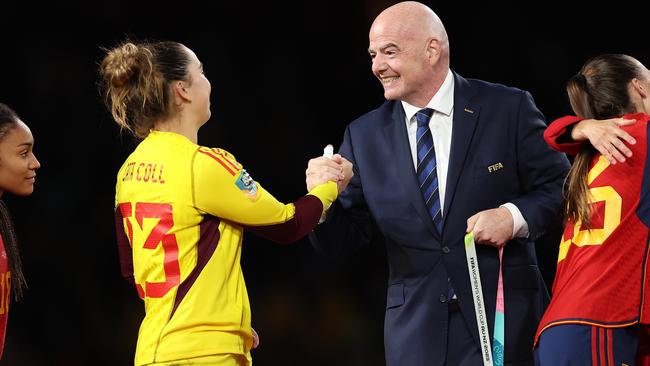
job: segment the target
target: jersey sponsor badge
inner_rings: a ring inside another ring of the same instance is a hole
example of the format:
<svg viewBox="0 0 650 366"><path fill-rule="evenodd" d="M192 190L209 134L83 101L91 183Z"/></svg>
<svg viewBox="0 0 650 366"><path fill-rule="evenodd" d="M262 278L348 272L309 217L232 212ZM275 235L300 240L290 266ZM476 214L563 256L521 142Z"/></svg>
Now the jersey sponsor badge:
<svg viewBox="0 0 650 366"><path fill-rule="evenodd" d="M242 169L239 174L235 182L236 186L247 196L254 201L258 198L258 188L257 184L251 177L245 169Z"/></svg>

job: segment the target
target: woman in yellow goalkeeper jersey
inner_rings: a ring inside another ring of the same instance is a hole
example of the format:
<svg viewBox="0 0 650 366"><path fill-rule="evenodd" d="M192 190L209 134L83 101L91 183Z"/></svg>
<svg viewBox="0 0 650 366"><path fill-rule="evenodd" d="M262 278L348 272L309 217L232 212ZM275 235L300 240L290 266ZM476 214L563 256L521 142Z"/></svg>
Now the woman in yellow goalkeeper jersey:
<svg viewBox="0 0 650 366"><path fill-rule="evenodd" d="M336 155L320 178L322 183L294 203L286 204L279 202L251 177L237 160L225 150L197 145L197 131L210 117L210 84L204 74L201 62L190 49L177 42L130 43L126 42L108 51L100 66L101 84L108 108L117 123L141 141L117 174L115 210L116 228L122 273L136 288L145 305L146 314L140 328L135 359L135 365L251 365L250 350L254 343L249 302L240 264L243 229L247 229L278 242L291 242L303 237L317 224L322 213L345 187L352 175L351 164Z"/></svg>

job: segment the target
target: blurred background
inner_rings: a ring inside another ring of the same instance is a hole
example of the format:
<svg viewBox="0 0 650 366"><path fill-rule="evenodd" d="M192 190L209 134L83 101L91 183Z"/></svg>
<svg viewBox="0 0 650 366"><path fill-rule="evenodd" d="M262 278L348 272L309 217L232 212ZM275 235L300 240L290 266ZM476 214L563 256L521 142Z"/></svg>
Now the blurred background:
<svg viewBox="0 0 650 366"><path fill-rule="evenodd" d="M41 163L34 195L26 197L3 196L15 218L29 290L22 301L12 304L2 365L132 365L138 328L143 315L143 303L120 276L113 223L115 174L134 144L116 128L97 93L97 67L103 55L102 47L112 47L125 38L180 41L197 53L212 84L212 118L199 133L199 144L224 148L233 153L257 181L281 200L289 203L305 193L304 174L308 158L320 155L327 142L339 146L346 124L384 102L381 87L370 72L367 33L374 16L396 1L364 0L291 3L278 1L193 3L104 2L84 5L56 2L46 5L3 3L0 10L0 100L16 110L35 135L35 152ZM384 246L380 241L344 259L333 260L319 256L305 239L286 247L246 235L242 261L253 312L253 324L262 339L260 348L252 352L256 365L383 365L383 322L387 269ZM517 6L485 1L481 5L448 1L427 2L443 21L450 36L452 69L467 78L478 78L529 90L548 120L570 113L564 85L590 55L613 52L630 54L648 66L647 20L638 15L637 4L621 0L600 9L587 1L565 2L557 5L546 2L519 2ZM559 230L537 244L541 266L550 287L554 270ZM251 109L259 115L254 119L245 119Z"/></svg>

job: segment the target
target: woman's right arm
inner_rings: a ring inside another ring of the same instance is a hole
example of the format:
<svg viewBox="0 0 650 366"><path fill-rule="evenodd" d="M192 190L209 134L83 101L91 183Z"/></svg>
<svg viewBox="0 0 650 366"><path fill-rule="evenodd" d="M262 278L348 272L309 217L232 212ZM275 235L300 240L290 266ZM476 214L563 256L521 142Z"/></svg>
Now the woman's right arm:
<svg viewBox="0 0 650 366"><path fill-rule="evenodd" d="M337 176L334 171L330 180L313 188L308 194L292 203L284 204L276 199L248 174L233 156L223 150L217 149L200 148L196 154L193 164L194 172L194 180L193 191L195 207L208 214L235 222L258 234L275 241L285 243L293 242L303 237L316 226L323 212L338 197Z"/></svg>
<svg viewBox="0 0 650 366"><path fill-rule="evenodd" d="M589 141L594 148L595 148L613 164L617 162L623 162L633 154L626 144L635 144L635 139L620 127L635 123L635 119L616 118L604 120L584 119L580 117L572 116L566 116L557 119L550 124L544 133L544 137L549 146L558 151L572 155L576 155L580 150L585 141Z"/></svg>

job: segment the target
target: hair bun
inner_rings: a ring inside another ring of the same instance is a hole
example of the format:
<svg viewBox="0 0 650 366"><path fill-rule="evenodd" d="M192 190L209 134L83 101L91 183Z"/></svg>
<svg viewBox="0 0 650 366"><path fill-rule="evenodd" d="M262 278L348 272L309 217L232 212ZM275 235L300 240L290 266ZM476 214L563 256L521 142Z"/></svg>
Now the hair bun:
<svg viewBox="0 0 650 366"><path fill-rule="evenodd" d="M152 53L145 47L128 42L110 51L102 63L101 67L104 79L110 85L114 87L121 87L128 83L136 74L149 73L153 67L150 58Z"/></svg>
<svg viewBox="0 0 650 366"><path fill-rule="evenodd" d="M581 86L586 89L588 86L588 82L586 78L583 73L579 72L573 76L573 79L580 83Z"/></svg>

